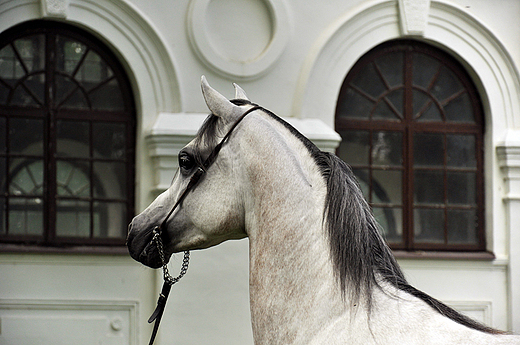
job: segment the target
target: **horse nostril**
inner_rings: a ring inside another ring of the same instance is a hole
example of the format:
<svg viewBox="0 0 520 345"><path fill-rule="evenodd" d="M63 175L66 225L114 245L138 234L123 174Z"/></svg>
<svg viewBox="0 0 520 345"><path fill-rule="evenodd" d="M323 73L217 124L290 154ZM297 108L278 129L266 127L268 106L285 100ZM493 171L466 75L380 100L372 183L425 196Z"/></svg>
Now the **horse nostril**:
<svg viewBox="0 0 520 345"><path fill-rule="evenodd" d="M132 240L135 236L134 232L132 232L132 224L131 222L128 226L127 236L125 245L128 246L129 246L132 241Z"/></svg>

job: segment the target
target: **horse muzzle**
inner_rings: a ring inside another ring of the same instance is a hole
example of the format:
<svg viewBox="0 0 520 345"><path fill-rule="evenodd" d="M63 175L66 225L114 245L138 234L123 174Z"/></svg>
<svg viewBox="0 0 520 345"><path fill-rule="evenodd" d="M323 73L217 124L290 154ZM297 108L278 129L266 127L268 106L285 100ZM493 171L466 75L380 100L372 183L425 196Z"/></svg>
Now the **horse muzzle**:
<svg viewBox="0 0 520 345"><path fill-rule="evenodd" d="M128 235L126 244L130 255L133 259L151 268L159 268L163 266L160 258L159 251L153 239L153 228L144 230L136 231L133 222L129 226Z"/></svg>

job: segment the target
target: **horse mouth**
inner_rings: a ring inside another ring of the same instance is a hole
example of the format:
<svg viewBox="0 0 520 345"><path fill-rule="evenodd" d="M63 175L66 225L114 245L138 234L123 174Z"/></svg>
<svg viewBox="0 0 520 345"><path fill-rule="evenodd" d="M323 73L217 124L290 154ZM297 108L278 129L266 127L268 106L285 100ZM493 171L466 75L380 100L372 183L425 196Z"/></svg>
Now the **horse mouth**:
<svg viewBox="0 0 520 345"><path fill-rule="evenodd" d="M161 261L159 252L155 243L156 242L149 242L143 249L136 260L147 266L155 269L158 268L162 267L162 261Z"/></svg>
<svg viewBox="0 0 520 345"><path fill-rule="evenodd" d="M127 240L127 247L129 251L130 256L135 260L149 267L154 269L162 267L162 261L156 244L153 240L153 234L151 231L147 233L144 230L136 234L132 231L130 225L129 234Z"/></svg>

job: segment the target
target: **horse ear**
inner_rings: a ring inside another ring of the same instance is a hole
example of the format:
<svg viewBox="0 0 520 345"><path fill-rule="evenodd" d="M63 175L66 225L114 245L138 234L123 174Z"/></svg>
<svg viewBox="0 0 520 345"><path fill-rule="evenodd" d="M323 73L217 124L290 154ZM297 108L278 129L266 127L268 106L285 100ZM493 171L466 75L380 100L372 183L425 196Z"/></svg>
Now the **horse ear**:
<svg viewBox="0 0 520 345"><path fill-rule="evenodd" d="M225 97L217 91L211 87L204 76L202 76L201 81L202 90L203 96L208 107L211 112L215 115L219 117L224 118L231 120L238 116L241 112L240 108L232 103Z"/></svg>
<svg viewBox="0 0 520 345"><path fill-rule="evenodd" d="M249 101L249 99L246 94L245 92L238 84L234 83L233 83L235 90L235 99L240 99Z"/></svg>

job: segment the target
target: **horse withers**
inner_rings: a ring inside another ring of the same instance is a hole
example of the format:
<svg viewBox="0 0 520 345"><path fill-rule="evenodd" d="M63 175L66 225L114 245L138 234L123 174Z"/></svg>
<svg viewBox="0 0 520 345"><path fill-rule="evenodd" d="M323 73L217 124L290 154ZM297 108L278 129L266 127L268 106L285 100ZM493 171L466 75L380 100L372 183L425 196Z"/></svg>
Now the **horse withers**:
<svg viewBox="0 0 520 345"><path fill-rule="evenodd" d="M335 155L321 151L291 126L272 113L250 102L242 89L235 84L236 98L230 101L209 86L203 76L202 81L203 96L211 112L195 139L179 152L179 172L170 187L130 223L127 244L132 257L150 267L161 268L162 262L152 231L161 225L165 261L174 253L211 247L227 240L248 237L250 249L250 297L254 344L520 344L520 337L506 334L475 322L408 284L400 268L379 232L378 227L349 167Z"/></svg>

